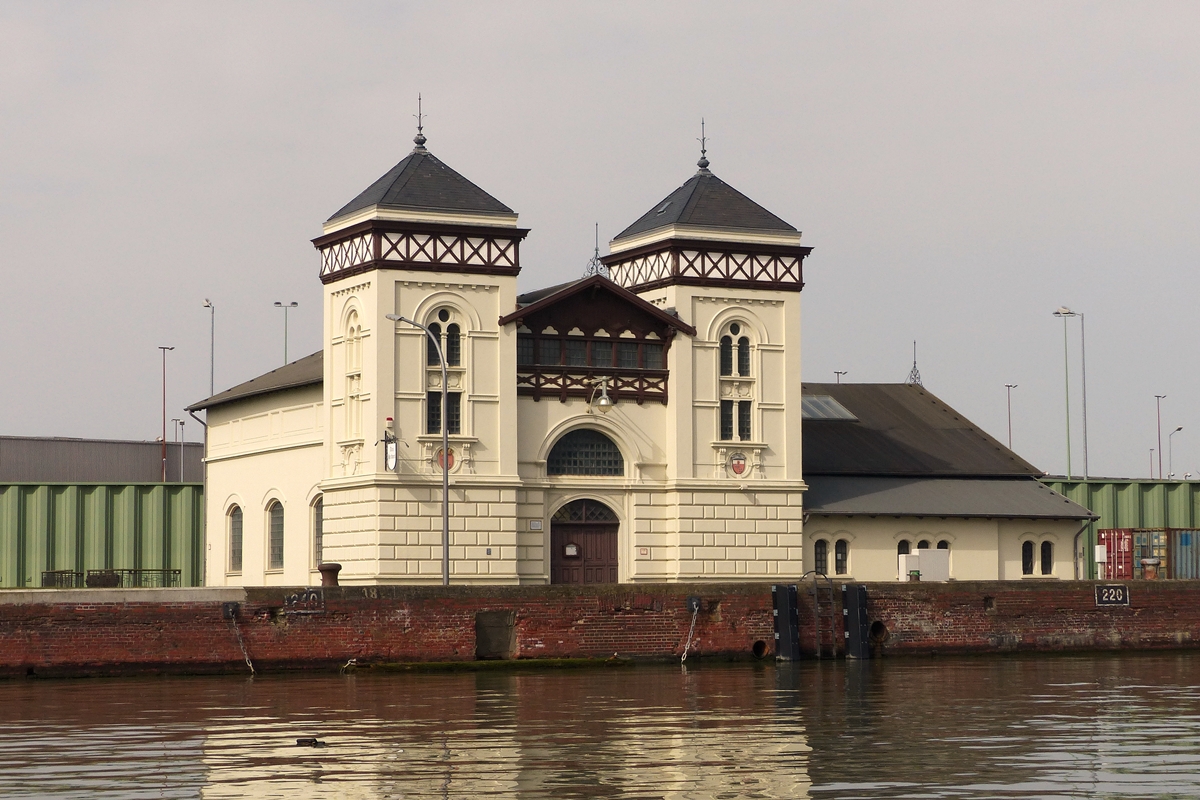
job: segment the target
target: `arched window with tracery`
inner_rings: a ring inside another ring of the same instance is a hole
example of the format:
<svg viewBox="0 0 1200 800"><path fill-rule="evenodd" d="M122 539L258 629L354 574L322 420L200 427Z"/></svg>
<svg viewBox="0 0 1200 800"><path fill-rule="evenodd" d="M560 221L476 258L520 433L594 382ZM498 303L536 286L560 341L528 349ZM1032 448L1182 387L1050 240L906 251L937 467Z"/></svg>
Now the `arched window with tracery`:
<svg viewBox="0 0 1200 800"><path fill-rule="evenodd" d="M753 417L753 400L754 390L751 363L751 344L742 323L732 321L724 330L719 342L719 355L720 393L718 438L722 441L752 441L754 432Z"/></svg>
<svg viewBox="0 0 1200 800"><path fill-rule="evenodd" d="M458 435L462 433L463 409L463 388L466 383L466 376L460 369L462 362L462 338L461 325L455 321L455 312L448 308L439 308L434 315L434 320L428 323L429 330L438 341L436 345L431 337L427 336L425 377L426 381L426 434L440 434L442 430L441 360L438 351L439 346L448 369L455 372L449 377L448 387L457 387L446 392L446 415L447 434Z"/></svg>
<svg viewBox="0 0 1200 800"><path fill-rule="evenodd" d="M547 461L547 474L552 475L619 476L624 475L624 460L619 448L612 439L599 431L592 429L579 429L567 433L556 442L550 452Z"/></svg>

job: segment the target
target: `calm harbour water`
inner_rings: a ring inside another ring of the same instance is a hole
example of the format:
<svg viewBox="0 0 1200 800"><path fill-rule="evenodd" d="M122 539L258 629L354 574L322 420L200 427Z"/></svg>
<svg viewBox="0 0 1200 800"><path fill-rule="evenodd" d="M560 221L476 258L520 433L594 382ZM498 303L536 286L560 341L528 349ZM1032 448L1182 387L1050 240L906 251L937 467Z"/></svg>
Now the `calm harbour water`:
<svg viewBox="0 0 1200 800"><path fill-rule="evenodd" d="M886 659L867 663L739 664L666 665L555 671L350 675L0 681L0 798L415 798L419 797L588 798L927 798L1200 797L1200 653L955 659ZM297 747L294 740L314 735L326 743L322 748Z"/></svg>

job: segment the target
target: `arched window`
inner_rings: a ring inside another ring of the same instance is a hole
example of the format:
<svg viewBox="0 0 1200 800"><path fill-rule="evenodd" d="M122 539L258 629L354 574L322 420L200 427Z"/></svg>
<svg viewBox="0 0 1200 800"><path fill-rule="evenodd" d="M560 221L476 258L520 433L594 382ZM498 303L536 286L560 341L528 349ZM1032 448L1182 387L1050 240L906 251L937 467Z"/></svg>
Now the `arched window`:
<svg viewBox="0 0 1200 800"><path fill-rule="evenodd" d="M929 540L922 539L917 544L917 550L930 549L930 544Z"/></svg>
<svg viewBox="0 0 1200 800"><path fill-rule="evenodd" d="M446 329L445 346L445 353L446 361L448 366L460 366L461 362L461 344L460 329L459 325L455 323L451 323Z"/></svg>
<svg viewBox="0 0 1200 800"><path fill-rule="evenodd" d="M911 551L911 544L909 540L905 539L899 541L897 547L897 555L908 555Z"/></svg>
<svg viewBox="0 0 1200 800"><path fill-rule="evenodd" d="M1034 555L1035 549L1033 541L1025 541L1022 545L1022 575L1030 575L1034 574Z"/></svg>
<svg viewBox="0 0 1200 800"><path fill-rule="evenodd" d="M579 429L568 433L558 440L550 451L547 462L547 471L549 475L578 475L619 476L624 475L624 464L622 455L618 447L609 437L598 431L591 429Z"/></svg>
<svg viewBox="0 0 1200 800"><path fill-rule="evenodd" d="M733 341L731 336L723 336L720 340L720 376L733 376Z"/></svg>
<svg viewBox="0 0 1200 800"><path fill-rule="evenodd" d="M950 550L950 544L948 540L938 540L937 549L944 550Z"/></svg>
<svg viewBox="0 0 1200 800"><path fill-rule="evenodd" d="M828 574L828 541L821 539L814 542L814 570L817 574L822 575Z"/></svg>
<svg viewBox="0 0 1200 800"><path fill-rule="evenodd" d="M844 575L848 573L848 541L844 539L839 539L835 544L835 574L840 575Z"/></svg>
<svg viewBox="0 0 1200 800"><path fill-rule="evenodd" d="M567 504L559 508L552 516L552 521L558 523L580 523L619 522L618 518L613 510L605 504L590 499L580 499Z"/></svg>
<svg viewBox="0 0 1200 800"><path fill-rule="evenodd" d="M751 373L750 344L748 337L741 337L738 341L738 376L749 377Z"/></svg>
<svg viewBox="0 0 1200 800"><path fill-rule="evenodd" d="M268 550L268 570L282 570L284 563L284 512L281 504L277 501L272 501L268 508L269 529Z"/></svg>
<svg viewBox="0 0 1200 800"><path fill-rule="evenodd" d="M229 572L234 573L241 573L243 564L243 513L239 506L234 505L228 514L229 534Z"/></svg>
<svg viewBox="0 0 1200 800"><path fill-rule="evenodd" d="M323 563L323 498L318 497L312 507L312 520L315 564L319 567Z"/></svg>
<svg viewBox="0 0 1200 800"><path fill-rule="evenodd" d="M736 398L747 397L746 387L738 378L749 378L751 373L750 340L745 336L736 339L736 355L735 350L735 337L742 333L742 326L736 322L728 324L726 332L720 339L719 359L720 375L718 423L718 438L722 441L754 441L753 400Z"/></svg>
<svg viewBox="0 0 1200 800"><path fill-rule="evenodd" d="M438 346L433 342L434 337L440 341L442 332L441 325L436 322L431 322L428 327L433 337L426 336L427 348L427 366L440 367L441 363L438 352Z"/></svg>
<svg viewBox="0 0 1200 800"><path fill-rule="evenodd" d="M1052 575L1054 563L1053 554L1053 544L1047 540L1041 543L1041 575Z"/></svg>
<svg viewBox="0 0 1200 800"><path fill-rule="evenodd" d="M344 336L346 368L346 400L345 431L347 440L361 437L362 404L362 372L361 329L358 323L358 313L352 309L348 315Z"/></svg>

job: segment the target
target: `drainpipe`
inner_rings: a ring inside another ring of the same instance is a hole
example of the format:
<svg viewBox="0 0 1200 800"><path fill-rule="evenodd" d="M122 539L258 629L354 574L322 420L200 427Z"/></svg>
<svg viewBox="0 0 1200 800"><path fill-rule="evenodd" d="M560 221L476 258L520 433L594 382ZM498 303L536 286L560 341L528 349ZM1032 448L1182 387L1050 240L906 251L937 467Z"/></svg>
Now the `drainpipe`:
<svg viewBox="0 0 1200 800"><path fill-rule="evenodd" d="M1080 580L1080 560L1078 548L1078 542L1080 537L1089 527L1095 520L1090 518L1077 532L1073 538L1073 558L1074 580Z"/></svg>

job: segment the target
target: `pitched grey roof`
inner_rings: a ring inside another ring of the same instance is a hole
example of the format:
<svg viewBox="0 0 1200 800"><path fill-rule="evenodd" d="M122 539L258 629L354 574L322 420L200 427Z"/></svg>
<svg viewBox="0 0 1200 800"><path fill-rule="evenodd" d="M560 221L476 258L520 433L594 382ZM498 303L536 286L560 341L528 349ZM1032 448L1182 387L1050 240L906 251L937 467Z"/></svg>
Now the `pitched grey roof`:
<svg viewBox="0 0 1200 800"><path fill-rule="evenodd" d="M1041 472L921 386L902 384L804 384L803 395L830 395L855 416L855 420L827 419L804 420L803 427L803 474L878 476L967 477L1040 476Z"/></svg>
<svg viewBox="0 0 1200 800"><path fill-rule="evenodd" d="M430 153L418 147L388 172L331 216L330 220L373 206L379 206L412 209L431 209L464 212L512 213L511 209L446 165Z"/></svg>
<svg viewBox="0 0 1200 800"><path fill-rule="evenodd" d="M252 379L190 406L185 410L192 411L209 408L233 401L271 392L323 383L323 351L319 351Z"/></svg>
<svg viewBox="0 0 1200 800"><path fill-rule="evenodd" d="M795 232L796 228L761 206L706 170L702 170L615 237L614 241L670 225L683 225L732 229L771 230Z"/></svg>
<svg viewBox="0 0 1200 800"><path fill-rule="evenodd" d="M849 476L805 476L809 489L804 495L805 509L808 513L823 515L914 516L941 517L1048 519L1091 519L1096 515L1033 478L973 479L853 477Z"/></svg>

